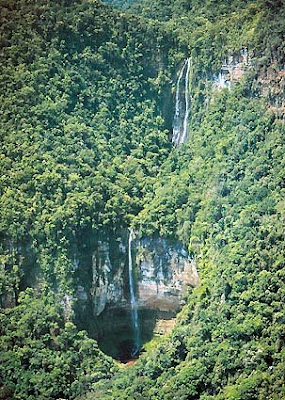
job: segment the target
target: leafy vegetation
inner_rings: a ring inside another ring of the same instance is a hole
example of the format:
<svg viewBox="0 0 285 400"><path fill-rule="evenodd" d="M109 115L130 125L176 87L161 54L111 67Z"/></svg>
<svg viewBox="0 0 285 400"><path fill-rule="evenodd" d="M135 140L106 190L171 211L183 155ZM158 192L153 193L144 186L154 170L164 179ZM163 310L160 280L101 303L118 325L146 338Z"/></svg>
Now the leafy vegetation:
<svg viewBox="0 0 285 400"><path fill-rule="evenodd" d="M24 293L20 294L19 305L13 308L5 310L1 315L0 341L1 345L1 364L0 368L1 374L6 376L5 386L0 392L2 399L5 393L13 393L13 399L29 399L74 398L83 392L91 389L93 384L103 378L110 378L112 369L116 369L113 360L101 353L95 341L91 339L83 332L77 332L76 328L72 322L64 320L62 311L52 295L44 296L36 294L31 288Z"/></svg>
<svg viewBox="0 0 285 400"><path fill-rule="evenodd" d="M134 17L119 16L109 8L97 2L74 2L68 6L44 1L31 5L28 1L17 2L3 2L1 27L4 47L1 56L1 110L2 114L1 125L2 154L1 159L1 235L3 268L0 287L17 300L17 292L26 285L21 279L30 259L39 265L44 280L50 286L59 287L64 294L72 284L72 268L70 256L85 238L95 234L100 228L113 230L120 226L128 226L131 219L142 208L144 193L171 148L158 99L158 93L166 88L168 71L162 71L159 65L160 59L168 59L167 47L173 47L174 39L169 36L162 38L159 27L144 25Z"/></svg>
<svg viewBox="0 0 285 400"><path fill-rule="evenodd" d="M104 3L109 4L110 4L115 7L123 10L127 10L133 3L137 1L138 0L105 0Z"/></svg>
<svg viewBox="0 0 285 400"><path fill-rule="evenodd" d="M261 0L223 2L174 0L166 3L159 0L134 2L126 14L95 1L82 0L69 2L1 0L1 124L0 291L1 295L0 380L2 386L0 398L31 399L75 398L124 399L276 400L285 397L284 366L284 286L284 122L282 93L284 69L284 6L279 2ZM65 300L73 293L76 272L73 259L76 252L101 231L110 232L132 224L141 234L168 236L181 239L198 262L201 285L191 290L172 333L150 349L130 369L119 369L112 360L99 351L97 344L71 322L73 314ZM169 140L172 112L171 89L174 90L178 65L189 54L192 60L190 138L187 144L173 149ZM231 54L238 54L243 47L248 49L250 64L230 89L217 90L212 83L224 60Z"/></svg>
<svg viewBox="0 0 285 400"><path fill-rule="evenodd" d="M142 356L128 376L119 375L101 398L106 399L144 398L149 399L275 399L284 397L284 310L284 205L283 172L284 125L265 110L260 101L241 98L240 87L231 93L227 91L220 93L209 107L199 130L193 132L186 149L176 149L163 166L164 170L146 210L141 212L137 218L148 233L159 230L161 234L177 235L185 240L190 237L189 250L197 258L202 281L201 285L191 293L172 334L154 350ZM172 178L166 179L170 170Z"/></svg>

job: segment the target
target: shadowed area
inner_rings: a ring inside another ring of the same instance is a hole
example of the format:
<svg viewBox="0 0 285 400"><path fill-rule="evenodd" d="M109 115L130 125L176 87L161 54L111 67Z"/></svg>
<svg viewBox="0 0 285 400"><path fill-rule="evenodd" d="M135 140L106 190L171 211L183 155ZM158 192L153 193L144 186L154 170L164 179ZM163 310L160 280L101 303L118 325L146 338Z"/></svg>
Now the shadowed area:
<svg viewBox="0 0 285 400"><path fill-rule="evenodd" d="M133 356L134 340L134 332L132 327L131 310L126 308L113 308L111 309L106 309L98 318L98 333L93 332L98 341L99 346L103 352L122 362L126 363L133 359L136 359L139 354ZM144 344L151 340L153 336L169 332L173 326L174 320L175 312L171 311L162 311L150 309L142 309L138 311L140 333L140 345L142 349Z"/></svg>

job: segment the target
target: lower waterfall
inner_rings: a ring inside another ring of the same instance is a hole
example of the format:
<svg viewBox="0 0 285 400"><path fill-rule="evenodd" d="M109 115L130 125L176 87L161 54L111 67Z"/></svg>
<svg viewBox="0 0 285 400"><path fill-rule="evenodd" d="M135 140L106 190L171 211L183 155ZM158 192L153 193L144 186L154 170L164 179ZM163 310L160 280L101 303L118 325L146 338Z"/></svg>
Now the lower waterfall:
<svg viewBox="0 0 285 400"><path fill-rule="evenodd" d="M140 344L139 323L138 312L136 300L134 290L133 271L132 252L132 242L134 237L134 233L132 229L131 228L129 233L128 250L128 271L129 281L130 297L131 303L132 321L132 325L134 333L134 345L131 354L133 355L131 356L136 356L138 353L140 349Z"/></svg>
<svg viewBox="0 0 285 400"><path fill-rule="evenodd" d="M77 306L77 322L81 329L87 330L91 337L96 339L101 350L120 362L124 363L133 362L146 347L151 340L159 340L161 336L170 332L175 322L175 316L182 306L184 297L188 287L197 285L198 279L195 263L190 259L187 251L180 242L158 237L139 237L131 228L122 232L110 234L104 238L102 234L93 248L92 263L89 276L81 268L79 272L83 273L77 293L78 297ZM90 291L90 275L93 284ZM90 318L91 314L95 318Z"/></svg>

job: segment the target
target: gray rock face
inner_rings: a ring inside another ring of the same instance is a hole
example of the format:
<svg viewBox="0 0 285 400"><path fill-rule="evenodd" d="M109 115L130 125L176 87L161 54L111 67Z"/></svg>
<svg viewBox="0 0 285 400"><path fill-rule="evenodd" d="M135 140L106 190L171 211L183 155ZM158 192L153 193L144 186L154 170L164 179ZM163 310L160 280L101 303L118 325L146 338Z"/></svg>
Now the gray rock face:
<svg viewBox="0 0 285 400"><path fill-rule="evenodd" d="M139 306L166 311L175 310L179 308L181 301L187 290L187 286L198 286L199 280L195 260L189 258L188 253L179 242L173 243L161 238L155 239L144 238L137 243L136 254L136 264L139 272L138 283L138 302Z"/></svg>
<svg viewBox="0 0 285 400"><path fill-rule="evenodd" d="M160 238L153 239L149 238L143 238L133 240L132 248L134 276L136 300L139 308L155 309L162 311L176 311L181 305L181 301L187 290L187 286L197 286L199 281L195 260L189 258L188 254L180 242L172 242L166 239ZM77 297L83 304L87 297L92 301L93 314L99 316L106 307L111 308L130 307L128 280L128 255L127 248L128 232L124 232L119 236L114 235L97 242L92 257L92 282L88 289L82 282L77 289Z"/></svg>
<svg viewBox="0 0 285 400"><path fill-rule="evenodd" d="M219 74L213 77L213 82L216 89L220 90L224 88L231 89L232 85L241 79L244 74L248 69L251 65L251 61L248 52L247 48L242 48L239 52L233 53L229 52L227 57L224 61L219 73Z"/></svg>
<svg viewBox="0 0 285 400"><path fill-rule="evenodd" d="M93 305L94 314L99 315L105 308L107 304L110 305L118 304L126 302L124 292L124 277L125 263L127 255L125 246L123 246L121 238L110 238L109 241L99 241L98 246L94 252L92 258L92 281L91 294ZM112 257L112 252L117 252L117 257Z"/></svg>

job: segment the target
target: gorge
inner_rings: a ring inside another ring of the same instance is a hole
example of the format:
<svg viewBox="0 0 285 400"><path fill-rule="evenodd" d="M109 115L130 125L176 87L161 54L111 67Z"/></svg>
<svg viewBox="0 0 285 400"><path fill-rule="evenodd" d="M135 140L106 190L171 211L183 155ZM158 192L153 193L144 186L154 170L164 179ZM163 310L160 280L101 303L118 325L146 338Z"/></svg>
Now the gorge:
<svg viewBox="0 0 285 400"><path fill-rule="evenodd" d="M78 284L75 301L77 302L76 313L79 322L79 326L88 330L92 336L98 339L99 346L108 354L119 360L125 361L136 357L141 347L152 338L154 334L169 333L173 324L176 313L182 308L188 287L195 287L200 283L195 260L190 258L188 253L180 242L157 237L145 237L137 238L133 230L126 230L106 237L104 241L99 240L90 251L89 259L93 260L92 264L83 266L78 263ZM92 282L86 281L86 276L92 276ZM86 275L86 271L89 267L91 271Z"/></svg>
<svg viewBox="0 0 285 400"><path fill-rule="evenodd" d="M0 0L0 147L0 400L279 400L285 398L284 231L285 222L284 171L285 7L281 0L211 1L189 0L69 0Z"/></svg>

